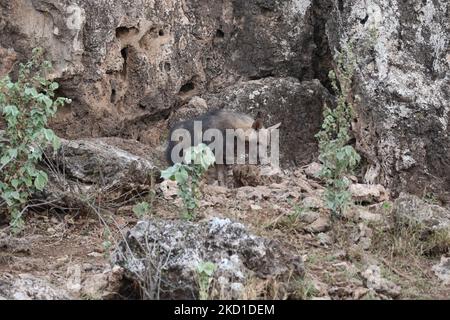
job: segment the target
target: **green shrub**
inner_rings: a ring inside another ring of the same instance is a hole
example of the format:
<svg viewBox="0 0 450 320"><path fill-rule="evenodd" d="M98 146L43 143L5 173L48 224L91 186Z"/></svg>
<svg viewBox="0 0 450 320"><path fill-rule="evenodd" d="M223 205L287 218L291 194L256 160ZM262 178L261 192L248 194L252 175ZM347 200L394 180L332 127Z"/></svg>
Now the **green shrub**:
<svg viewBox="0 0 450 320"><path fill-rule="evenodd" d="M47 128L48 119L54 116L58 107L71 102L70 99L61 97L55 98L55 91L59 87L58 83L47 80L46 75L51 66L50 62L43 60L43 49L34 49L32 58L26 64L20 64L17 82L12 81L8 76L0 81L0 112L6 123L6 128L3 139L0 139L0 193L10 215L10 224L14 232L20 231L23 226L23 216L29 197L38 190L43 190L47 184L48 178L45 172L37 168L37 164L41 160L44 150L50 143L55 151L60 145L60 140L51 129Z"/></svg>
<svg viewBox="0 0 450 320"><path fill-rule="evenodd" d="M319 142L319 159L322 164L322 169L318 175L325 181L326 187L324 194L325 202L334 215L340 215L351 202L351 195L348 189L350 183L348 176L354 174L354 170L360 161L360 156L353 147L349 145L352 116L352 105L346 100L351 92L351 84L355 62L351 44L346 47L344 51L337 56L337 69L339 76L339 85L338 87L336 73L332 70L329 75L332 82L333 88L337 95L337 106L333 109L325 106L323 114L324 118L321 130L316 136Z"/></svg>
<svg viewBox="0 0 450 320"><path fill-rule="evenodd" d="M214 272L216 271L217 267L214 263L207 261L209 262L203 262L198 265L196 269L199 288L199 299L202 300L208 300L209 296L210 287L213 277Z"/></svg>
<svg viewBox="0 0 450 320"><path fill-rule="evenodd" d="M200 144L197 146L187 149L184 161L186 163L177 163L161 172L161 177L167 180L168 179L176 181L178 186L178 193L182 200L185 207L185 218L191 220L195 218L195 212L198 207L198 201L200 196L199 191L199 184L203 175L211 165L213 165L215 161L215 156L206 144Z"/></svg>

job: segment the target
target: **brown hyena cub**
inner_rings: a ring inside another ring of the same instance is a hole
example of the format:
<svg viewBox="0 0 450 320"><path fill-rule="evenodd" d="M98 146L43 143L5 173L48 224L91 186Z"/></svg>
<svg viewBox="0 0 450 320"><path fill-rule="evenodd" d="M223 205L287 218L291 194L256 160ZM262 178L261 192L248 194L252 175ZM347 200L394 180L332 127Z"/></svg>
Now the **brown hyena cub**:
<svg viewBox="0 0 450 320"><path fill-rule="evenodd" d="M260 114L255 118L243 113L223 110L216 110L204 114L192 119L180 122L172 127L169 134L169 140L166 155L168 162L172 165L177 162L181 162L183 158L183 151L189 147L204 143L212 148L216 159L215 168L219 185L226 186L227 166L239 162L236 160L244 161L248 158L250 145L257 146L264 140L266 144L270 136L271 130L279 128L280 123L269 128L264 128ZM257 148L253 148L252 151L256 152ZM261 160L256 156L256 161ZM235 131L227 130L231 129Z"/></svg>

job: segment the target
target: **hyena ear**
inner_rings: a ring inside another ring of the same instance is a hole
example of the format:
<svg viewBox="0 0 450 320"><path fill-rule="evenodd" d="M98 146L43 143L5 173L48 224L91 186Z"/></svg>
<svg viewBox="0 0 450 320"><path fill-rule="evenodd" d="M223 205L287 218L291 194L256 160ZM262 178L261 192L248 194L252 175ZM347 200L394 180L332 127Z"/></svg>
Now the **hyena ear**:
<svg viewBox="0 0 450 320"><path fill-rule="evenodd" d="M257 114L256 118L253 124L252 125L252 129L257 130L262 129L263 127L262 114L260 110Z"/></svg>
<svg viewBox="0 0 450 320"><path fill-rule="evenodd" d="M280 127L281 123L281 122L278 123L272 126L267 128L267 130L271 131L270 130L278 129Z"/></svg>
<svg viewBox="0 0 450 320"><path fill-rule="evenodd" d="M263 123L261 119L257 119L253 122L252 127L252 129L257 130L262 129L263 127Z"/></svg>

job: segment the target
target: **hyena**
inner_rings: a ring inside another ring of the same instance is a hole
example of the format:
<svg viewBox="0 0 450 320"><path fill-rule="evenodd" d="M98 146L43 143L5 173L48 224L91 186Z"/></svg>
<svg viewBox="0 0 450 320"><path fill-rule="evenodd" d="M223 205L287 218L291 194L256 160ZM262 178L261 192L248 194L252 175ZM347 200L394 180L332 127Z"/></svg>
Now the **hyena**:
<svg viewBox="0 0 450 320"><path fill-rule="evenodd" d="M215 170L216 168L216 175L219 185L226 185L227 166L236 163L236 157L242 161L248 155L249 145L256 146L255 152L262 142L266 143L266 147L270 140L270 133L279 127L281 123L265 129L260 113L254 118L246 114L238 112L222 110L221 109L206 113L195 118L180 122L172 127L169 134L169 140L166 152L166 156L169 163L180 162L182 158L182 150L190 146L194 146L201 143L211 146L211 142L217 143L217 148L212 148L216 158ZM180 137L176 135L178 129L182 129L189 133L190 140L181 142ZM227 129L235 130L233 138L227 140ZM210 132L219 134L222 138L218 139L216 135L211 138ZM238 142L242 143L246 148L237 148ZM196 126L196 122L201 124L201 131ZM183 143L183 146L175 149L178 143ZM173 159L174 155L178 156L178 161ZM223 148L218 147L222 144L223 142ZM226 142L231 140L231 144ZM197 133L197 139L194 138ZM256 161L261 160L259 157Z"/></svg>

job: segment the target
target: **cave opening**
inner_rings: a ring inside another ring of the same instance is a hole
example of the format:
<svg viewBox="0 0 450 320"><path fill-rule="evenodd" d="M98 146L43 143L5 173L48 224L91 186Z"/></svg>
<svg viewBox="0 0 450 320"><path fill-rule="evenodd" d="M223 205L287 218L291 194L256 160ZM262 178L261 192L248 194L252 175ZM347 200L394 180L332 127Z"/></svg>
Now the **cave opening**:
<svg viewBox="0 0 450 320"><path fill-rule="evenodd" d="M120 53L123 59L123 65L121 74L125 77L127 74L127 69L129 53L129 48L128 46L121 49Z"/></svg>
<svg viewBox="0 0 450 320"><path fill-rule="evenodd" d="M195 89L195 84L191 81L188 82L181 87L179 92L181 93L179 94L186 94Z"/></svg>
<svg viewBox="0 0 450 320"><path fill-rule="evenodd" d="M117 27L115 31L116 38L119 39L126 37L131 32L138 33L138 29L134 27L130 27L120 26L121 27Z"/></svg>

